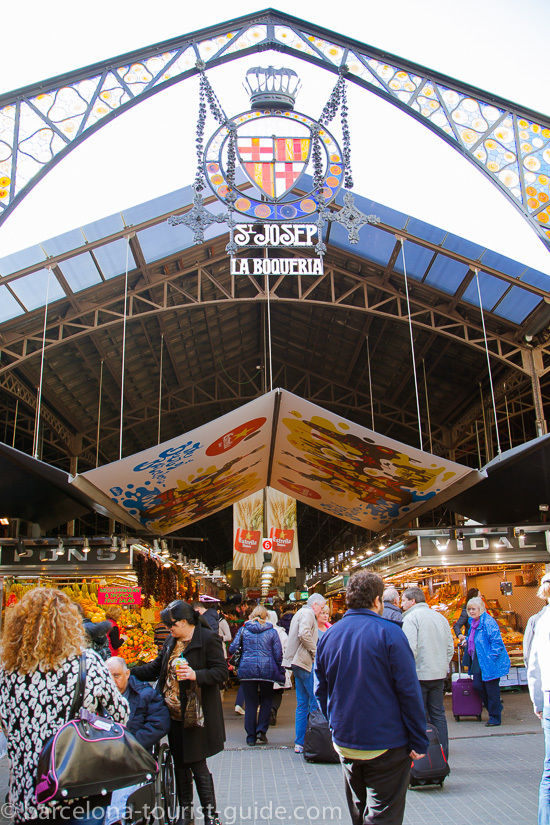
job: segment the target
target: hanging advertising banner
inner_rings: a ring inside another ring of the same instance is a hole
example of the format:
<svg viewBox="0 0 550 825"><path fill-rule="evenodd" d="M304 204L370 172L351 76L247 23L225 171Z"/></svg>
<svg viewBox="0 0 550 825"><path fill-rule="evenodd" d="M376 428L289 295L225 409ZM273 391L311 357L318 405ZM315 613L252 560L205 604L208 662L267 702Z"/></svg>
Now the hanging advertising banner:
<svg viewBox="0 0 550 825"><path fill-rule="evenodd" d="M245 572L255 570L260 571L263 563L262 537L264 513L263 506L264 496L263 489L243 499L233 505L233 569Z"/></svg>
<svg viewBox="0 0 550 825"><path fill-rule="evenodd" d="M159 535L167 534L212 514L266 486L273 411L273 396L265 395L236 410L188 433L129 457L78 476L73 482L97 501L115 504L126 513L125 522Z"/></svg>
<svg viewBox="0 0 550 825"><path fill-rule="evenodd" d="M294 576L300 565L299 558L296 507L296 500L287 494L268 486L266 493L267 507L267 528L269 537L272 543L272 556L271 563L276 572L274 581L278 581L283 576Z"/></svg>

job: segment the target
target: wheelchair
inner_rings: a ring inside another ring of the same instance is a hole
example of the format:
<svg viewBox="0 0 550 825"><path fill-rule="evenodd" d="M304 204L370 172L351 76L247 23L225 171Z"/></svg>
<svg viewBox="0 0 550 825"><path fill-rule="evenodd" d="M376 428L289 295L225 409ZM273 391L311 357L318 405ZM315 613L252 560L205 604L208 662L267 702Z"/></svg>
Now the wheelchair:
<svg viewBox="0 0 550 825"><path fill-rule="evenodd" d="M141 786L132 792L128 798L126 808L128 815L123 821L125 825L172 825L177 818L178 810L178 804L173 759L168 744L162 741L155 746L153 754L158 764L159 770L154 780Z"/></svg>

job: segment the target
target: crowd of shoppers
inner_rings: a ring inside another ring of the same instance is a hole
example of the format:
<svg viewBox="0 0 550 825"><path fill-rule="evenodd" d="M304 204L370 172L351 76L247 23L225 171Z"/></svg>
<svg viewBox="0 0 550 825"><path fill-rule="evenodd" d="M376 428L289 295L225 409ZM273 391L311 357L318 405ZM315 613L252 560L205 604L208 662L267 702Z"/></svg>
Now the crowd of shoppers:
<svg viewBox="0 0 550 825"><path fill-rule="evenodd" d="M195 786L206 825L219 825L214 785L206 760L224 748L225 733L220 692L228 680L228 657L240 653L238 668L247 745L266 744L269 725L275 725L283 693L294 683L296 689L295 752L302 754L309 713L320 710L328 721L333 742L342 764L348 806L353 825L402 825L411 760L422 760L428 748L427 721L436 728L443 751L448 756L448 734L443 701L445 679L455 649L447 619L427 605L422 589L410 587L401 596L374 573L362 572L351 576L346 593L347 611L333 623L325 598L316 592L301 606L247 604L229 610L176 600L163 609L155 631L160 653L151 663L130 669L115 652L125 642L119 624L122 613L112 609L107 622L90 623L64 593L50 588L35 588L7 611L0 655L0 715L6 736L10 769L10 797L15 825L60 816L61 803L48 803L48 817L35 798L34 787L38 756L45 742L67 721L78 682L81 656L86 658L87 673L82 706L89 712L105 712L129 729L142 747L149 751L167 734L174 763L180 817L175 825L193 825ZM510 661L496 621L488 613L478 591L469 591L462 615L452 628L462 645L473 684L489 713L488 728L501 725L500 678L509 671ZM550 825L550 573L543 577L538 595L547 605L529 620L523 641L532 706L543 725L546 753L539 790L539 825ZM125 802L138 786L131 786L112 793L112 798L88 797L89 819L74 815L82 799L63 805L63 820L71 825L112 825L121 820ZM92 647L104 637L113 655L106 662ZM189 708L200 707L200 723L189 723Z"/></svg>

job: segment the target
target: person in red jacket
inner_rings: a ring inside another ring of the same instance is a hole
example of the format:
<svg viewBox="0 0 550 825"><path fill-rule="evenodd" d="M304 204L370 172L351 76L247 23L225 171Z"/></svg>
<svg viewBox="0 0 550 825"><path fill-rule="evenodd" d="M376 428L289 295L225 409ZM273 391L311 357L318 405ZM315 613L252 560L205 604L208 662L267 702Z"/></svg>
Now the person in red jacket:
<svg viewBox="0 0 550 825"><path fill-rule="evenodd" d="M119 625L118 623L123 615L123 611L121 607L117 605L112 605L107 607L106 612L106 619L110 621L112 625L112 627L107 636L111 656L117 656L117 650L123 645L127 638L127 636L121 634Z"/></svg>

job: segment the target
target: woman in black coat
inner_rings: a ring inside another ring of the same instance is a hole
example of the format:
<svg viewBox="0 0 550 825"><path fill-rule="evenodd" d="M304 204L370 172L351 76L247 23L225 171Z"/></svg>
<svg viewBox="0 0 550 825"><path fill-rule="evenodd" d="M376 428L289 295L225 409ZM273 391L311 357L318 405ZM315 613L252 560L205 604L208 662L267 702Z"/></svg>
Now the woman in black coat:
<svg viewBox="0 0 550 825"><path fill-rule="evenodd" d="M178 600L169 604L161 613L161 620L170 630L170 634L157 658L153 662L132 669L132 674L142 681L158 680L158 689L163 695L171 716L169 742L174 761L179 802L181 810L177 825L189 825L193 820L193 778L202 805L205 825L221 825L218 817L212 776L205 760L224 749L225 731L220 692L220 687L229 677L219 634L211 630L200 616L188 603ZM183 720L188 692L200 687L205 726L199 727L184 727ZM178 669L183 678L178 680L176 674L176 662L179 658L180 662ZM182 655L187 661L186 665L180 664Z"/></svg>

